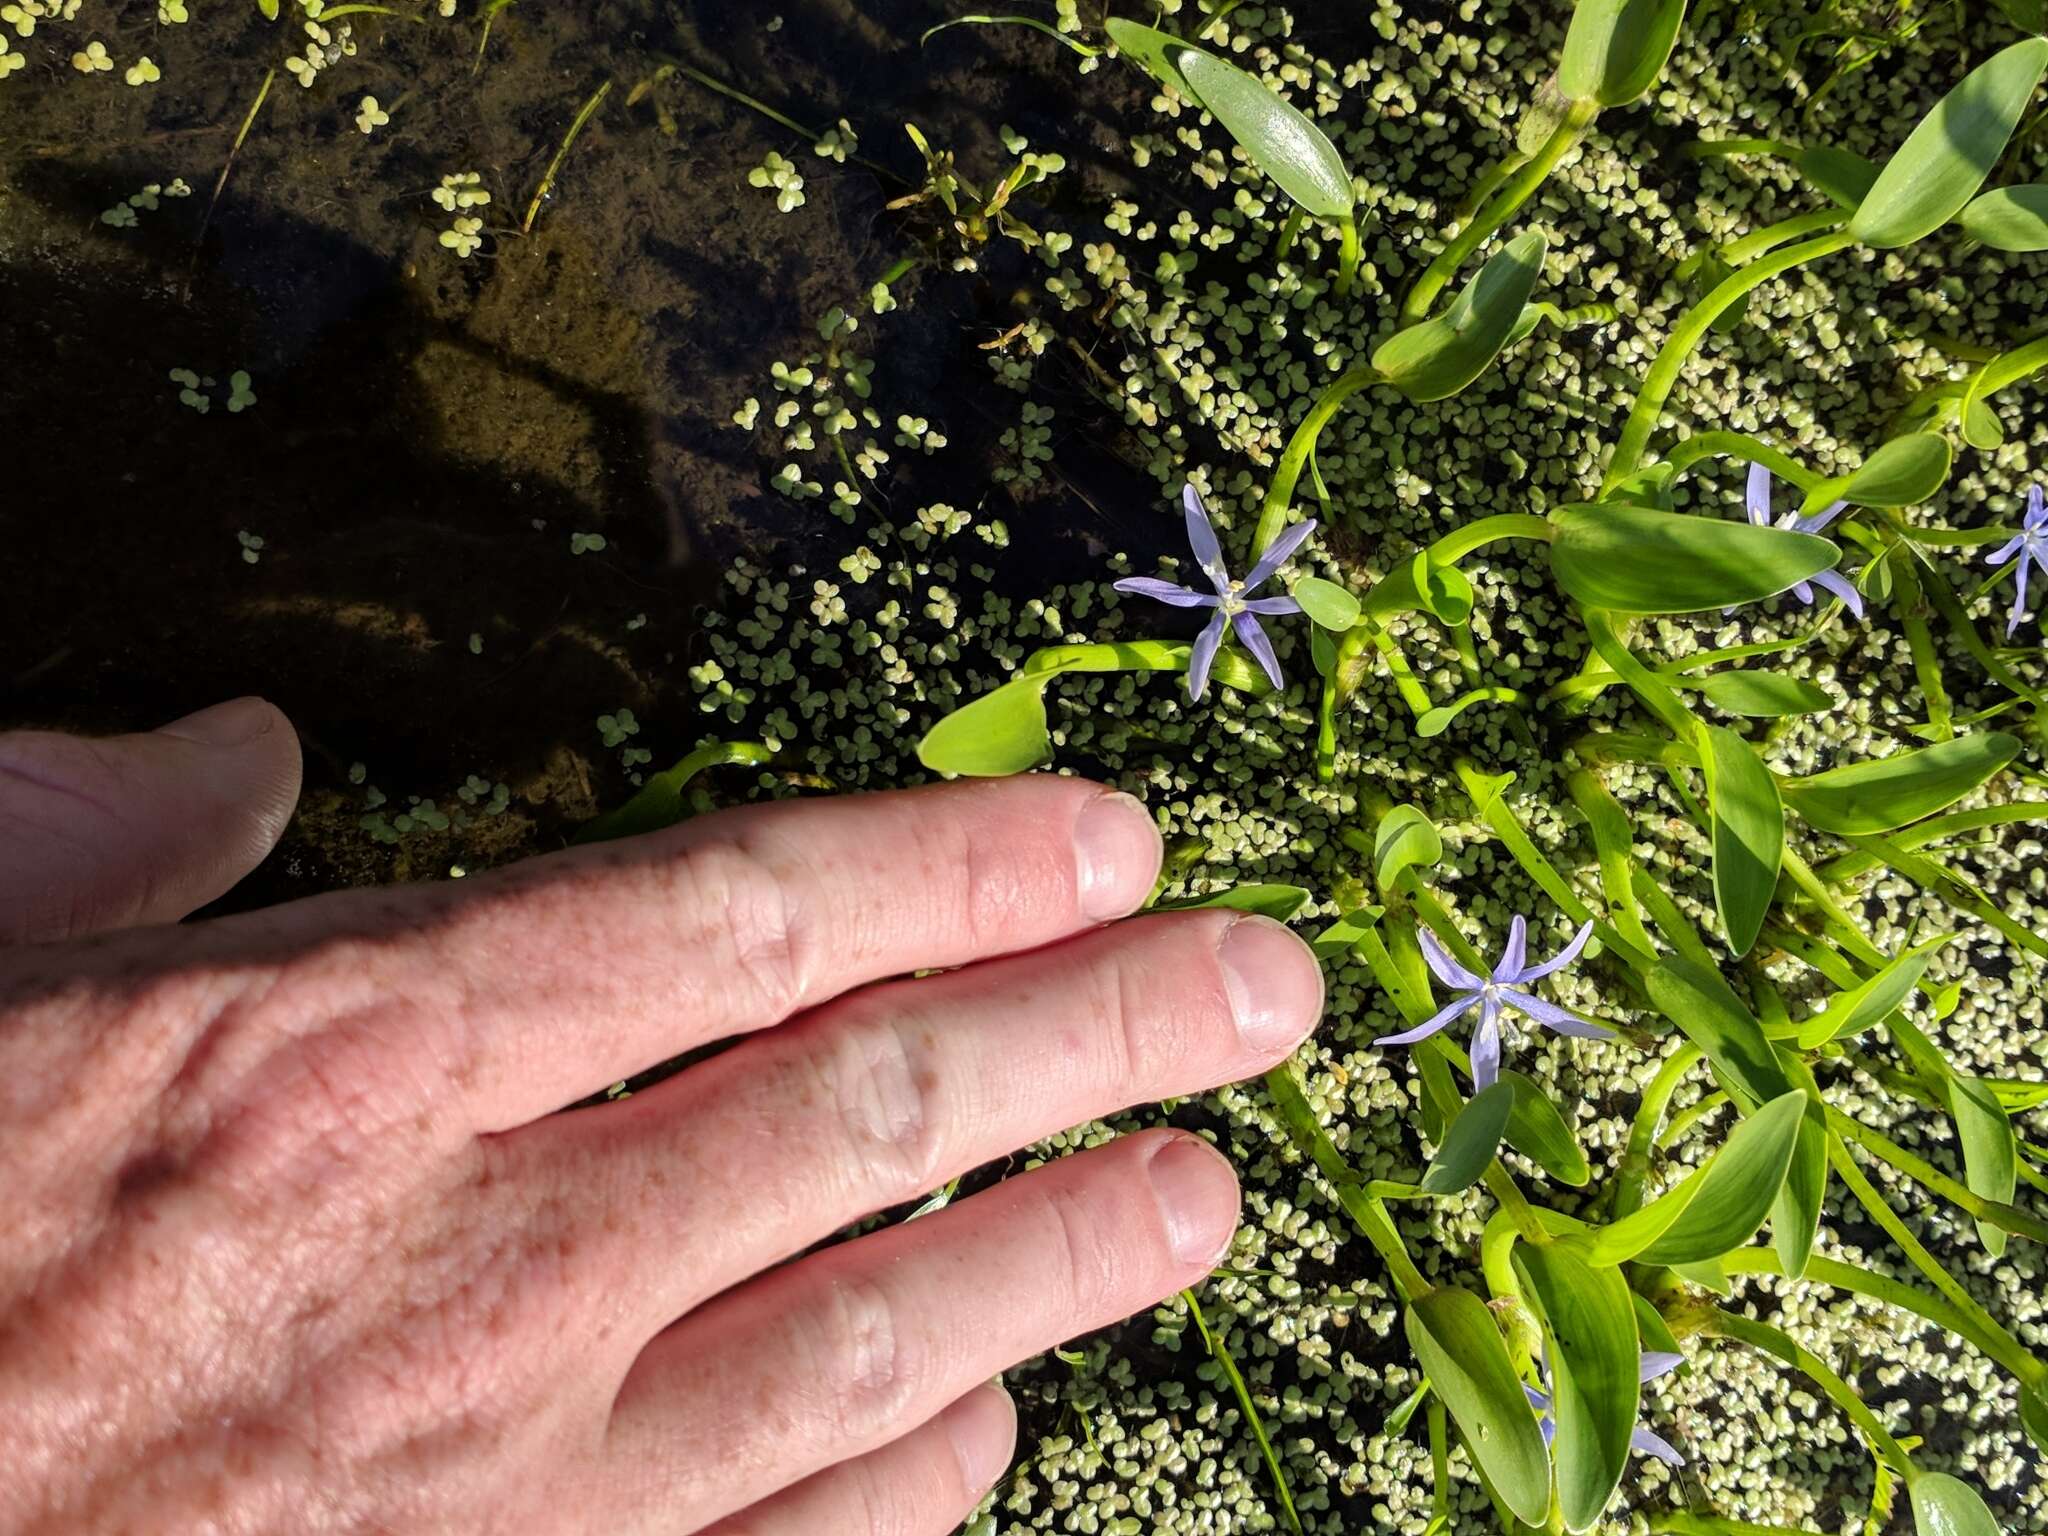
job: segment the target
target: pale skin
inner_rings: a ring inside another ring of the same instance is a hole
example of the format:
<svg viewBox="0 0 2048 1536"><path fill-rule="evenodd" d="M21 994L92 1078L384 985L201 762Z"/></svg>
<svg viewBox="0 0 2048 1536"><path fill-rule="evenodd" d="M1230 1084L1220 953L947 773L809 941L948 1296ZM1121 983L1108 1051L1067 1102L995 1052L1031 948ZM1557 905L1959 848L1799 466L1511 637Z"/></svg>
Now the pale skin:
<svg viewBox="0 0 2048 1536"><path fill-rule="evenodd" d="M282 833L299 789L298 744L278 711L248 698L130 738L0 734L0 1533L714 1533L718 1536L944 1536L1008 1470L1016 1424L997 1372L1197 1282L1227 1251L1240 1206L1230 1166L1197 1137L1150 1130L1013 1177L933 1215L820 1249L821 1239L1065 1126L1255 1074L1284 1059L1315 1024L1323 992L1314 957L1277 923L1219 910L1125 918L1148 898L1162 850L1144 808L1087 781L1043 776L725 811L653 837L553 855L464 882L335 894L241 916L172 926L252 869ZM557 1111L653 1064L720 1041L728 1047L626 1101Z"/></svg>

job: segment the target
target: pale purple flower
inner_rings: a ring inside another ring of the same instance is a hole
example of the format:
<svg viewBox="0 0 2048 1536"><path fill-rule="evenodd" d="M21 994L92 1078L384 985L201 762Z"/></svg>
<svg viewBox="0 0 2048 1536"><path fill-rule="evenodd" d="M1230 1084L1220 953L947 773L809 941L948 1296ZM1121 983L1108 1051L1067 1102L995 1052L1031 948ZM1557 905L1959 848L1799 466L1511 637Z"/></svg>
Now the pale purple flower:
<svg viewBox="0 0 2048 1536"><path fill-rule="evenodd" d="M1633 1450L1651 1455L1672 1466L1683 1465L1683 1459L1679 1452L1661 1437L1648 1430L1637 1428L1632 1432L1630 1444ZM1644 1351L1640 1357L1639 1381L1645 1384L1668 1373L1684 1363L1683 1355L1661 1351ZM1540 1414L1539 1427L1547 1447L1551 1444L1555 1431L1551 1397L1547 1392L1525 1385L1524 1390L1530 1404ZM1546 1362L1542 1368L1547 1386L1549 1378Z"/></svg>
<svg viewBox="0 0 2048 1536"><path fill-rule="evenodd" d="M1151 577L1128 577L1113 583L1117 591L1142 595L1178 607L1212 607L1218 611L1193 643L1187 674L1190 698L1203 698L1215 655L1227 633L1234 632L1278 689L1284 682L1274 650L1256 617L1299 613L1299 603L1289 595L1254 599L1247 594L1271 577L1316 529L1313 519L1292 525L1280 534L1241 581L1232 579L1226 569L1217 536L1197 490L1190 483L1182 489L1188 545L1214 590L1211 594Z"/></svg>
<svg viewBox="0 0 2048 1536"><path fill-rule="evenodd" d="M2029 567L2048 573L2048 509L2041 486L2037 483L2029 488L2021 532L1996 550L1988 552L1985 558L1995 565L2001 565L2017 556L2016 593L2006 632L2009 639L2015 635L2027 611L2027 594Z"/></svg>
<svg viewBox="0 0 2048 1536"><path fill-rule="evenodd" d="M1408 1031L1375 1040L1374 1045L1412 1044L1440 1030L1477 1005L1481 1017L1471 1039L1470 1060L1475 1091L1482 1091L1497 1082L1502 1046L1500 1021L1502 1009L1510 1009L1558 1033L1584 1038L1611 1039L1614 1033L1524 990L1529 984L1560 971L1580 954L1593 929L1590 921L1583 925L1566 947L1550 960L1533 966L1526 963L1527 923L1519 914L1513 919L1505 948L1490 976L1480 976L1456 962L1426 928L1416 934L1429 969L1453 994L1451 1001L1427 1021Z"/></svg>
<svg viewBox="0 0 2048 1536"><path fill-rule="evenodd" d="M1828 570L1795 584L1791 590L1800 601L1811 605L1814 600L1813 587L1817 585L1842 601L1859 620L1865 616L1862 597L1853 584L1837 571ZM1758 526L1772 526L1772 478L1767 468L1759 463L1752 463L1749 470L1746 499L1746 510L1749 522ZM1814 514L1802 517L1794 510L1777 518L1775 526L1802 533L1819 534L1848 506L1846 502L1838 500Z"/></svg>

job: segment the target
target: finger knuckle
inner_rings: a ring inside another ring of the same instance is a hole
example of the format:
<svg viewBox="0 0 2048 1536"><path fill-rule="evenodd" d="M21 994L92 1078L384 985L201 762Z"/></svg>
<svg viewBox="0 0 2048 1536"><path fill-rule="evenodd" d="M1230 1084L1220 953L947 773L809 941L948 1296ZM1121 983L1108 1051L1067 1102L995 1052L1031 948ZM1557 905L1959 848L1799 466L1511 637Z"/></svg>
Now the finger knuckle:
<svg viewBox="0 0 2048 1536"><path fill-rule="evenodd" d="M1102 1210L1084 1192L1058 1180L1031 1180L1027 1226L1040 1234L1035 1247L1042 1272L1040 1281L1058 1301L1062 1315L1079 1318L1105 1316L1113 1299L1120 1293L1130 1244L1116 1239Z"/></svg>
<svg viewBox="0 0 2048 1536"><path fill-rule="evenodd" d="M674 864L673 879L678 889L676 911L709 914L717 926L728 971L762 1008L779 1019L796 1010L808 994L812 967L806 948L798 903L799 875L785 865L779 853L759 835L745 831L732 839L702 842L685 851Z"/></svg>
<svg viewBox="0 0 2048 1536"><path fill-rule="evenodd" d="M942 1160L941 1116L935 1103L939 1086L931 1059L928 1027L915 1016L866 1012L839 1021L820 1033L811 1068L823 1082L822 1097L851 1161L876 1188L877 1204L921 1193L939 1180Z"/></svg>
<svg viewBox="0 0 2048 1536"><path fill-rule="evenodd" d="M900 1432L907 1411L920 1392L923 1367L887 1285L874 1276L847 1271L830 1279L809 1314L810 1379L822 1383L831 1400L828 1409L840 1434L856 1443L877 1443Z"/></svg>

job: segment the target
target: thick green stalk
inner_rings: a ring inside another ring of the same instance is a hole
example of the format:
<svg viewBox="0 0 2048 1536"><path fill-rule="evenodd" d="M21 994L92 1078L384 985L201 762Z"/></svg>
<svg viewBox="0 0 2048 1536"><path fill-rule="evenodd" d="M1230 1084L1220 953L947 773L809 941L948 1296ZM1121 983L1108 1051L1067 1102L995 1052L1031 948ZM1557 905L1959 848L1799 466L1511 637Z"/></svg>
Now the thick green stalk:
<svg viewBox="0 0 2048 1536"><path fill-rule="evenodd" d="M1727 265L1739 267L1795 239L1824 231L1844 222L1849 215L1847 210L1832 206L1774 222L1718 249L1719 256Z"/></svg>
<svg viewBox="0 0 2048 1536"><path fill-rule="evenodd" d="M1651 436L1662 419L1663 410L1687 360L1719 316L1737 300L1770 278L1848 247L1853 241L1848 234L1838 231L1777 251L1732 274L1713 290L1681 320L1654 361L1633 406L1608 469L1603 489L1611 489L1615 483L1640 468Z"/></svg>
<svg viewBox="0 0 2048 1536"><path fill-rule="evenodd" d="M1366 364L1358 364L1346 370L1322 392L1294 432L1277 465L1262 506L1253 544L1253 559L1262 554L1283 529L1295 487L1324 427L1349 396L1377 379L1378 375Z"/></svg>
<svg viewBox="0 0 2048 1536"><path fill-rule="evenodd" d="M1439 294L1471 254L1516 213L1582 137L1599 109L1590 100L1574 102L1540 150L1519 168L1497 196L1480 210L1424 271L1403 302L1399 323L1409 327L1425 319Z"/></svg>
<svg viewBox="0 0 2048 1536"><path fill-rule="evenodd" d="M2048 819L2048 800L2025 800L1949 813L1892 833L1888 838L1896 846L1911 850L1962 832L1993 826ZM1875 852L1859 851L1838 856L1819 867L1815 874L1831 886L1857 877L1879 867L1883 861Z"/></svg>
<svg viewBox="0 0 2048 1536"><path fill-rule="evenodd" d="M1346 216L1342 221L1339 266L1335 286L1336 295L1340 298L1348 298L1354 287L1361 254L1359 232L1355 213Z"/></svg>

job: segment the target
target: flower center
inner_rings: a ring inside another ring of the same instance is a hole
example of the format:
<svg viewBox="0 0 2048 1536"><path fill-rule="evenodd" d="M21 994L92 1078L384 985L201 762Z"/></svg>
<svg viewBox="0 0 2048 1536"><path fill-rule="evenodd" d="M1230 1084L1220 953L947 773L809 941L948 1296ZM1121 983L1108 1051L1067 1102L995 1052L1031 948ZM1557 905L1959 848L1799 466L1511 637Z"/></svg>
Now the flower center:
<svg viewBox="0 0 2048 1536"><path fill-rule="evenodd" d="M1243 582L1234 579L1229 581L1226 588L1219 594L1221 611L1228 616L1234 616L1246 610Z"/></svg>

